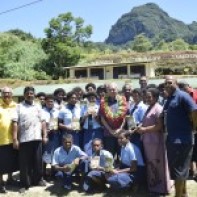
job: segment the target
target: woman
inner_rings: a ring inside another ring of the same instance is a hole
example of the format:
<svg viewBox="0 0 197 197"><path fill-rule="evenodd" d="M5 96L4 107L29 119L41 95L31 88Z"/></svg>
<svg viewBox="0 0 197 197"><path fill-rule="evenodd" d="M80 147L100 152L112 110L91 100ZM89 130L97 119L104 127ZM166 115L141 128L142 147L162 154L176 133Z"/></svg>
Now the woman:
<svg viewBox="0 0 197 197"><path fill-rule="evenodd" d="M64 108L65 103L64 100L64 99L66 95L66 93L63 88L59 88L55 89L55 90L53 94L54 98L54 107L58 110L62 110L60 109Z"/></svg>
<svg viewBox="0 0 197 197"><path fill-rule="evenodd" d="M134 89L132 93L133 103L130 107L130 116L134 117L133 118L133 120L136 126L141 124L145 113L146 112L148 107L142 100L142 93L141 89L137 88L135 89ZM143 153L143 145L140 138L140 134L135 132L131 135L131 142L135 144ZM128 127L127 129L129 129Z"/></svg>
<svg viewBox="0 0 197 197"><path fill-rule="evenodd" d="M162 131L163 125L162 127L162 122L160 118L160 114L162 113L162 107L158 102L159 96L159 92L160 91L155 88L151 88L147 90L146 96L146 100L149 107L146 112L144 118L142 122L142 126L138 127L137 132L141 134L143 143L147 167L148 187L150 192L157 194L168 194L170 191L170 186L171 186L168 168L167 162L166 151L164 141L164 135Z"/></svg>
<svg viewBox="0 0 197 197"><path fill-rule="evenodd" d="M86 94L86 95L88 102L88 104L83 106L81 109L81 123L83 126L84 135L83 142L83 147L86 153L87 153L86 151L89 145L93 139L98 138L102 140L103 140L103 131L102 127L100 123L100 119L98 115L99 110L99 106L97 103L97 97L96 93L92 92L90 92Z"/></svg>

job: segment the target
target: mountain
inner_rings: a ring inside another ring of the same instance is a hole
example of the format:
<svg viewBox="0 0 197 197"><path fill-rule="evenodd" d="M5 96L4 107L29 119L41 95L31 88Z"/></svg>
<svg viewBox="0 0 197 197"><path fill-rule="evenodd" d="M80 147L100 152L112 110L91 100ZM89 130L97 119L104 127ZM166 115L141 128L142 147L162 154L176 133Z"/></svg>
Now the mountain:
<svg viewBox="0 0 197 197"><path fill-rule="evenodd" d="M152 40L161 40L163 39L168 42L176 39L177 38L182 38L187 42L191 44L197 43L197 22L193 22L192 24L187 25L183 22L175 19L171 17L157 5L153 3L149 3L147 4L133 8L130 12L125 14L120 17L116 23L112 26L108 38L104 41L108 44L121 45L133 40L135 36L143 33L144 35Z"/></svg>

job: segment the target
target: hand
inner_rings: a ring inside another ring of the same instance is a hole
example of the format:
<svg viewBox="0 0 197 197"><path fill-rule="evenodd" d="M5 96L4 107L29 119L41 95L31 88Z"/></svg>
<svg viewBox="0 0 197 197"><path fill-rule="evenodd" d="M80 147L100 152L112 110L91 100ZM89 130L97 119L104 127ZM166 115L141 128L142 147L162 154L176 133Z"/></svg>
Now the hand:
<svg viewBox="0 0 197 197"><path fill-rule="evenodd" d="M74 130L73 127L69 126L66 126L66 130L73 131Z"/></svg>
<svg viewBox="0 0 197 197"><path fill-rule="evenodd" d="M132 134L137 131L137 128L133 128L135 129L130 129L127 131L131 134Z"/></svg>
<svg viewBox="0 0 197 197"><path fill-rule="evenodd" d="M70 169L68 165L64 165L63 168L63 172L66 172L64 173L69 172L70 172Z"/></svg>
<svg viewBox="0 0 197 197"><path fill-rule="evenodd" d="M42 140L43 144L47 144L48 140L48 138L47 137L43 137Z"/></svg>
<svg viewBox="0 0 197 197"><path fill-rule="evenodd" d="M16 138L16 140L13 140L13 148L18 150L19 148L19 142Z"/></svg>
<svg viewBox="0 0 197 197"><path fill-rule="evenodd" d="M115 137L117 137L120 133L122 130L120 129L115 129L117 130L113 130L115 131L113 132Z"/></svg>
<svg viewBox="0 0 197 197"><path fill-rule="evenodd" d="M116 169L112 169L114 170L110 171L110 173L114 174L118 174L120 172Z"/></svg>
<svg viewBox="0 0 197 197"><path fill-rule="evenodd" d="M104 168L99 166L94 170L100 171L104 171Z"/></svg>
<svg viewBox="0 0 197 197"><path fill-rule="evenodd" d="M78 166L80 161L79 157L78 159L77 157L73 162L74 164Z"/></svg>
<svg viewBox="0 0 197 197"><path fill-rule="evenodd" d="M93 118L97 117L97 112L95 111L92 112L92 116Z"/></svg>
<svg viewBox="0 0 197 197"><path fill-rule="evenodd" d="M105 173L105 179L107 179L111 176L115 174L118 174L119 173L117 169L113 169L112 171L108 172Z"/></svg>
<svg viewBox="0 0 197 197"><path fill-rule="evenodd" d="M146 131L146 127L145 127L139 126L141 127L137 127L136 132L140 134L144 134Z"/></svg>

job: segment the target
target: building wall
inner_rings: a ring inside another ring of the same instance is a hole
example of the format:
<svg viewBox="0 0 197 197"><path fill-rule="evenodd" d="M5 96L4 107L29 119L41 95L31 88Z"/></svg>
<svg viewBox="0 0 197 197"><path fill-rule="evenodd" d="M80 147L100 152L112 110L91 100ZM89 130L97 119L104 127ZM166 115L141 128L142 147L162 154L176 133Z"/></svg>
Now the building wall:
<svg viewBox="0 0 197 197"><path fill-rule="evenodd" d="M153 63L144 63L140 64L138 63L135 65L126 63L128 64L124 64L116 65L118 64L106 66L101 67L103 66L97 67L98 68L103 69L103 78L106 79L113 79L114 77L114 67L124 67L126 66L127 73L122 74L121 72L120 75L125 75L127 79L134 75L144 75L144 74L148 77L152 77L151 78L155 77L155 64ZM87 73L85 77L89 78L93 77L91 75L91 69L95 69L95 67L89 67L77 68L71 67L73 68L69 70L70 72L70 78L76 78L75 70L80 71L86 71L86 73ZM141 73L142 72L137 73L133 73L131 72L132 68L136 67L139 66L144 66L145 68L145 73Z"/></svg>

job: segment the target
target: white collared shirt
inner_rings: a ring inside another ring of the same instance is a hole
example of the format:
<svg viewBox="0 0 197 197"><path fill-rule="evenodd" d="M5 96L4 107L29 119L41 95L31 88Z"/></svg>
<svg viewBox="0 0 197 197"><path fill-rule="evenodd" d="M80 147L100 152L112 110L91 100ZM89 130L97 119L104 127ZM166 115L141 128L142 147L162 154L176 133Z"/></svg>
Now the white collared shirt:
<svg viewBox="0 0 197 197"><path fill-rule="evenodd" d="M31 141L42 140L42 130L41 132L42 126L42 121L45 121L45 119L43 115L43 111L41 107L33 102L32 106L28 104L24 101L19 104L18 104L16 108L16 112L12 120L16 122L18 122L19 130L19 139L20 143L25 142Z"/></svg>

